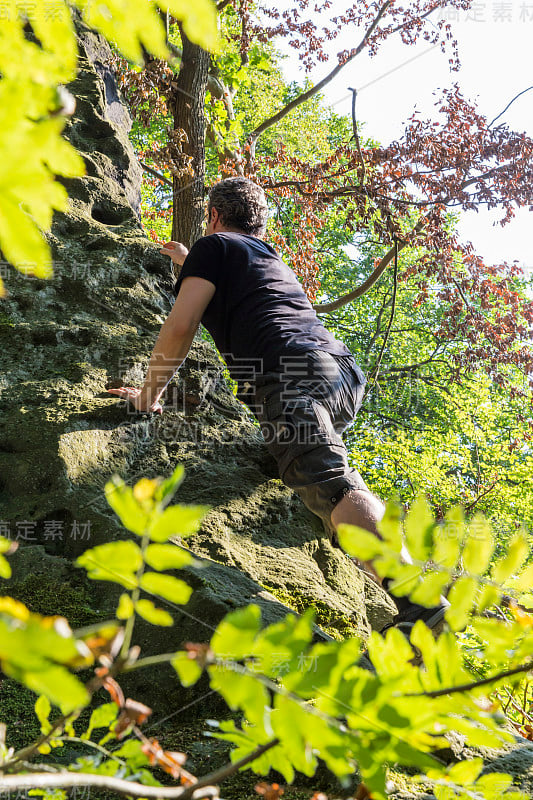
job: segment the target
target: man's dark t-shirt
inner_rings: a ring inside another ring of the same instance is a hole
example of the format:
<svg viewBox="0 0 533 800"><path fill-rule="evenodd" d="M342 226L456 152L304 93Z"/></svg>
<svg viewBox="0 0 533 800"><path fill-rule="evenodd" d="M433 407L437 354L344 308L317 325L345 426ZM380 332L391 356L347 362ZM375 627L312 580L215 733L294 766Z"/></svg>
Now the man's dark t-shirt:
<svg viewBox="0 0 533 800"><path fill-rule="evenodd" d="M219 351L227 363L231 376L240 383L256 374L274 369L279 365L281 357L292 356L310 350L320 350L339 355L349 355L350 351L323 326L295 275L269 244L255 237L239 233L225 232L203 237L194 244L185 260L174 290L177 296L183 279L190 276L205 278L216 286L216 290L202 317L202 323L211 335Z"/></svg>

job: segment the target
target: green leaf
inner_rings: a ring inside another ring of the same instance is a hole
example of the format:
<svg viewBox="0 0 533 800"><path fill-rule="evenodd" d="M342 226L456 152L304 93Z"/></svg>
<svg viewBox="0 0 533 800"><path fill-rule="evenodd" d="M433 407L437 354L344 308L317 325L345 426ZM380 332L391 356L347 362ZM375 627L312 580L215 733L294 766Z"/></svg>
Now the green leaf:
<svg viewBox="0 0 533 800"><path fill-rule="evenodd" d="M404 525L405 529L407 547L413 559L425 561L431 552L433 541L433 528L434 520L428 502L424 496L419 496L413 503L406 517Z"/></svg>
<svg viewBox="0 0 533 800"><path fill-rule="evenodd" d="M452 570L458 564L460 548L464 538L465 532L464 512L460 506L456 506L448 511L443 523L435 527L434 536L434 549L432 555L432 561L436 564Z"/></svg>
<svg viewBox="0 0 533 800"><path fill-rule="evenodd" d="M196 683L202 674L202 669L198 664L196 660L189 657L189 653L183 651L179 651L172 660L171 663L177 673L181 683L183 686L188 687Z"/></svg>
<svg viewBox="0 0 533 800"><path fill-rule="evenodd" d="M214 4L208 0L201 0L197 1L187 0L157 0L159 6L164 9L168 8L173 16L183 22L184 31L190 40L199 44L205 49L211 51L216 51L218 47L217 13Z"/></svg>
<svg viewBox="0 0 533 800"><path fill-rule="evenodd" d="M281 622L274 623L258 633L255 641L249 641L250 649L249 653L254 658L253 669L277 679L291 670L299 670L300 676L316 665L308 656L308 646L312 640L314 631L313 623L315 614L314 609L309 608L301 615L288 614Z"/></svg>
<svg viewBox="0 0 533 800"><path fill-rule="evenodd" d="M533 564L529 564L509 585L514 589L519 591L524 590L529 590L533 584Z"/></svg>
<svg viewBox="0 0 533 800"><path fill-rule="evenodd" d="M5 579L9 579L11 577L12 573L11 567L9 563L6 558L2 555L0 555L0 577Z"/></svg>
<svg viewBox="0 0 533 800"><path fill-rule="evenodd" d="M475 784L475 788L476 792L481 792L484 796L488 796L497 800L501 797L511 799L507 793L507 789L511 787L513 783L513 779L511 775L504 773L494 773L483 775L479 777Z"/></svg>
<svg viewBox="0 0 533 800"><path fill-rule="evenodd" d="M162 506L166 506L172 498L183 480L185 472L183 465L178 464L170 477L161 482L155 491L154 496L155 501Z"/></svg>
<svg viewBox="0 0 533 800"><path fill-rule="evenodd" d="M13 545L13 541L5 537L1 536L0 537L0 554L8 552L12 547Z"/></svg>
<svg viewBox="0 0 533 800"><path fill-rule="evenodd" d="M483 767L483 758L473 758L473 759L463 761L453 765L447 773L451 781L455 782L462 786L469 786L474 783L480 774Z"/></svg>
<svg viewBox="0 0 533 800"><path fill-rule="evenodd" d="M191 553L175 544L149 544L144 553L144 558L147 564L157 570L178 569L197 563Z"/></svg>
<svg viewBox="0 0 533 800"><path fill-rule="evenodd" d="M261 612L259 606L252 604L233 612L227 614L217 627L216 631L211 639L210 646L214 653L219 656L231 658L237 660L248 656L253 652L255 640L261 625Z"/></svg>
<svg viewBox="0 0 533 800"><path fill-rule="evenodd" d="M407 717L399 713L397 709L391 705L386 703L380 707L376 717L392 728L408 728L412 721Z"/></svg>
<svg viewBox="0 0 533 800"><path fill-rule="evenodd" d="M418 585L410 595L410 599L415 603L429 607L437 605L440 600L440 596L450 580L450 576L446 573L439 573L438 572L428 574L422 577Z"/></svg>
<svg viewBox="0 0 533 800"><path fill-rule="evenodd" d="M465 571L473 575L481 575L487 570L494 547L493 537L490 525L483 515L477 514L469 524L466 541L463 549L462 558Z"/></svg>
<svg viewBox="0 0 533 800"><path fill-rule="evenodd" d="M405 636L398 629L392 628L386 632L385 638L375 632L372 632L368 641L369 657L375 667L380 678L385 679L402 674L405 670L410 668L408 663L413 657L413 651Z"/></svg>
<svg viewBox="0 0 533 800"><path fill-rule="evenodd" d="M135 605L135 610L139 615L152 624L159 626L164 626L168 627L173 625L173 617L166 611L156 607L152 602L146 599L140 599Z"/></svg>
<svg viewBox="0 0 533 800"><path fill-rule="evenodd" d="M119 599L119 603L117 607L116 614L117 619L124 620L129 619L134 612L134 605L132 600L129 594L123 592Z"/></svg>
<svg viewBox="0 0 533 800"><path fill-rule="evenodd" d="M143 742L137 739L128 739L117 749L112 750L114 755L127 761L129 768L135 771L140 767L146 766L150 763L149 758L142 750Z"/></svg>
<svg viewBox="0 0 533 800"><path fill-rule="evenodd" d="M86 175L85 161L68 140L63 138L61 134L64 126L64 119L58 117L41 121L38 126L33 127L31 133L35 149L42 148L43 153L42 157L50 170L57 174L67 177L76 177ZM60 207L54 205L55 208L66 208L66 203L62 199ZM61 186L54 181L52 185ZM63 197L63 191L60 196Z"/></svg>
<svg viewBox="0 0 533 800"><path fill-rule="evenodd" d="M129 589L135 588L138 582L136 574L143 562L141 550L134 541L124 541L110 542L85 551L76 561L77 565L85 568L90 578L96 580L105 580L118 583Z"/></svg>
<svg viewBox="0 0 533 800"><path fill-rule="evenodd" d="M93 710L90 719L88 727L81 737L83 739L89 740L94 729L108 728L116 721L118 710L118 706L113 702L102 704L102 705Z"/></svg>
<svg viewBox="0 0 533 800"><path fill-rule="evenodd" d="M458 562L460 551L460 542L457 537L455 530L448 525L437 525L434 530L434 547L431 559L436 565L448 569L454 569Z"/></svg>
<svg viewBox="0 0 533 800"><path fill-rule="evenodd" d="M494 605L499 599L501 592L495 587L489 584L487 584L481 588L477 601L477 610L479 614Z"/></svg>
<svg viewBox="0 0 533 800"><path fill-rule="evenodd" d="M142 55L141 44L153 55L162 59L168 56L165 40L164 28L155 8L146 0L130 0L126 9L120 0L104 0L96 5L89 0L76 0L76 4L82 11L83 17L88 25L102 32L106 38L114 42L127 59L142 66ZM215 8L210 0L166 0L157 0L157 5L182 22L185 32L190 39L208 50L216 49L218 38Z"/></svg>
<svg viewBox="0 0 533 800"><path fill-rule="evenodd" d="M399 596L406 596L411 594L418 585L422 571L421 567L411 564L403 564L398 566L396 571L394 580L389 585L389 591Z"/></svg>
<svg viewBox="0 0 533 800"><path fill-rule="evenodd" d="M340 545L345 552L362 560L367 561L372 559L376 556L390 549L388 543L385 543L376 536L368 531L357 526L345 524L339 524L337 531Z"/></svg>
<svg viewBox="0 0 533 800"><path fill-rule="evenodd" d="M190 598L192 593L192 589L188 584L181 580L169 575L164 575L152 572L142 574L140 584L142 589L177 604L186 604Z"/></svg>
<svg viewBox="0 0 533 800"><path fill-rule="evenodd" d="M56 2L53 13L47 13L46 4L37 4L31 23L36 35L45 49L53 53L57 62L61 65L67 76L75 72L77 57L77 49L73 23L70 11L67 5L62 2Z"/></svg>
<svg viewBox="0 0 533 800"><path fill-rule="evenodd" d="M210 678L210 686L222 696L231 709L235 710L240 709L246 718L253 724L263 728L265 720L265 716L270 706L268 693L265 687L259 682L255 676L234 672L229 665L209 665L208 670Z"/></svg>
<svg viewBox="0 0 533 800"><path fill-rule="evenodd" d="M169 507L161 514L160 514L150 526L149 531L150 538L154 541L159 542L167 541L172 536L187 536L197 532L205 515L208 511L210 507L201 505L195 506L175 505Z"/></svg>
<svg viewBox="0 0 533 800"><path fill-rule="evenodd" d="M290 772L293 778L295 769L304 774L310 776L314 774L317 764L316 756L313 752L308 736L311 728L316 725L316 721L312 719L307 711L300 704L289 698L277 695L274 701L274 710L271 717L273 733L279 738L290 767ZM326 735L328 725L325 721L319 722ZM285 771L285 776L288 781L290 776Z"/></svg>
<svg viewBox="0 0 533 800"><path fill-rule="evenodd" d="M52 727L49 721L49 716L51 712L51 705L47 697L41 694L35 703L34 708L40 724L41 733L45 735L49 733Z"/></svg>
<svg viewBox="0 0 533 800"><path fill-rule="evenodd" d="M517 573L524 563L529 553L529 541L525 532L519 532L512 538L506 555L495 564L492 571L492 576L494 581L499 584L503 584L505 580L515 573Z"/></svg>
<svg viewBox="0 0 533 800"><path fill-rule="evenodd" d="M54 665L35 672L29 671L21 671L13 669L11 664L4 662L3 667L7 674L22 682L29 688L37 693L45 695L52 703L60 708L63 714L67 714L77 709L81 709L90 702L90 697L84 685L66 669L62 666Z"/></svg>
<svg viewBox="0 0 533 800"><path fill-rule="evenodd" d="M147 530L150 520L150 516L143 508L139 502L134 497L132 488L126 485L122 479L115 475L105 486L105 494L108 502L111 507L119 517L124 527L136 534L142 536Z"/></svg>
<svg viewBox="0 0 533 800"><path fill-rule="evenodd" d="M24 272L43 278L51 277L52 272L51 264L52 260L50 248L36 225L29 216L21 209L11 193L4 189L0 195L0 244L7 260L15 266L20 267L24 266Z"/></svg>
<svg viewBox="0 0 533 800"><path fill-rule="evenodd" d="M377 529L392 550L398 553L400 552L403 544L402 533L401 510L400 505L394 501L388 500L383 518L377 524Z"/></svg>
<svg viewBox="0 0 533 800"><path fill-rule="evenodd" d="M468 624L474 603L477 590L477 582L474 578L466 576L461 576L454 584L451 589L448 599L451 605L446 612L446 620L452 629L458 631L463 630Z"/></svg>

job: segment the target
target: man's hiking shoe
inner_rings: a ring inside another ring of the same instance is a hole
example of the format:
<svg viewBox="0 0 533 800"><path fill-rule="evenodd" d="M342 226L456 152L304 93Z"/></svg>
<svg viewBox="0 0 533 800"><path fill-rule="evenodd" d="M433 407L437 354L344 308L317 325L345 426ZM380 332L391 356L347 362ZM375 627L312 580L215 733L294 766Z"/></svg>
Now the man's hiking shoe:
<svg viewBox="0 0 533 800"><path fill-rule="evenodd" d="M385 634L388 629L394 627L404 633L409 640L410 633L414 625L418 620L422 620L433 633L435 637L438 637L444 628L444 619L446 611L449 608L450 604L443 596L438 606L427 608L414 603L409 603L403 604L399 610L398 614L394 616L392 622L388 624L381 630L381 635ZM396 601L395 595L391 595L395 601Z"/></svg>
<svg viewBox="0 0 533 800"><path fill-rule="evenodd" d="M438 606L428 608L411 602L405 598L401 598L389 593L392 598L398 606L398 614L394 616L392 622L388 624L379 632L384 636L389 629L396 628L410 641L410 635L415 623L419 620L423 621L436 638L442 633L445 623L445 613L451 604L442 596ZM361 656L357 666L375 672L375 669L369 657L367 649ZM422 662L422 655L418 649L412 645L414 655L410 663L418 667Z"/></svg>

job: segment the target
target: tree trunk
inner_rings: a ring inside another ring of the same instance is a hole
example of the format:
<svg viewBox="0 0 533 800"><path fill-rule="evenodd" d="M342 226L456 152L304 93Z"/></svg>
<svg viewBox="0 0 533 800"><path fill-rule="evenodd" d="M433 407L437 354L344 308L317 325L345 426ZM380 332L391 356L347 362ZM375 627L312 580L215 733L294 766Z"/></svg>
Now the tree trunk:
<svg viewBox="0 0 533 800"><path fill-rule="evenodd" d="M182 64L177 80L174 97L171 106L174 118L174 130L184 130L186 137L183 146L183 151L190 159L190 172L185 171L173 177L173 218L172 239L183 243L189 247L202 235L204 215L205 141L206 124L204 106L207 85L209 64L209 54L199 46L190 42L180 26L183 47Z"/></svg>

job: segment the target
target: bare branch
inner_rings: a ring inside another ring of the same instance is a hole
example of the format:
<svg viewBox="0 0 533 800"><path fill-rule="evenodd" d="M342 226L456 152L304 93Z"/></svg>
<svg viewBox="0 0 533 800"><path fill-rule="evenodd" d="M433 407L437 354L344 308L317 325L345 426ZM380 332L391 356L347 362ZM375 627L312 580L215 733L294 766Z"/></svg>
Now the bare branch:
<svg viewBox="0 0 533 800"><path fill-rule="evenodd" d="M456 693L470 691L506 678L515 675L528 672L533 670L533 661L529 661L521 666L505 671L478 681L474 681L447 688L419 693L410 693L403 696L406 697L419 697L421 696L434 698Z"/></svg>
<svg viewBox="0 0 533 800"><path fill-rule="evenodd" d="M172 188L173 184L171 180L168 179L163 175L157 171L152 168L144 162L140 162L144 170L151 174L158 179L163 183L168 185Z"/></svg>
<svg viewBox="0 0 533 800"><path fill-rule="evenodd" d="M375 269L363 284L350 292L329 303L321 304L315 304L313 307L317 313L327 313L335 310L362 296L372 287L381 276L394 257L397 248L398 253L407 246L407 242L405 241L393 246L382 259ZM425 218L421 218L415 227L412 232L412 236L416 236L422 228L425 222Z"/></svg>
<svg viewBox="0 0 533 800"><path fill-rule="evenodd" d="M366 177L366 168L364 158L361 149L360 141L357 128L356 114L355 113L356 105L357 89L349 87L349 89L352 93L352 114L353 136L355 140L361 162L362 166L362 170L361 185L365 185L364 184Z"/></svg>
<svg viewBox="0 0 533 800"><path fill-rule="evenodd" d="M328 313L338 309L365 294L378 280L393 259L395 250L393 246L381 260L378 265L371 274L359 287L329 303L319 304L314 304L314 310L318 313Z"/></svg>
<svg viewBox="0 0 533 800"><path fill-rule="evenodd" d="M83 774L63 771L55 774L46 772L0 777L0 791L7 792L39 788L49 789L82 786L91 786L110 790L120 795L158 799L176 800L186 795L191 800L201 800L201 798L215 798L219 796L218 786L206 786L199 788L195 785L188 787L151 786L106 775Z"/></svg>
<svg viewBox="0 0 533 800"><path fill-rule="evenodd" d="M489 493L490 493L495 486L500 482L500 479L498 478L484 491L476 497L474 501L464 507L466 511L471 511L479 501Z"/></svg>
<svg viewBox="0 0 533 800"><path fill-rule="evenodd" d="M398 263L398 243L395 239L394 248L394 264L393 289L391 311L388 324L376 364L372 372L371 378L372 379L374 387L377 382L381 363L394 319L396 305L397 287Z"/></svg>
<svg viewBox="0 0 533 800"><path fill-rule="evenodd" d="M269 742L259 746L248 755L233 763L224 766L201 779L193 786L187 787L181 796L181 800L194 800L194 796L195 792L203 787L212 784L217 784L233 774L243 767L255 760L279 743L279 739L275 738Z"/></svg>
<svg viewBox="0 0 533 800"><path fill-rule="evenodd" d="M253 157L257 140L262 133L285 117L289 113L297 107L311 98L335 78L338 73L360 53L365 46L368 39L381 19L391 3L391 0L386 0L379 10L376 16L367 30L359 44L352 52L344 62L339 64L332 70L320 81L312 87L298 96L288 103L275 114L263 121L249 136L249 140L251 157Z"/></svg>
<svg viewBox="0 0 533 800"><path fill-rule="evenodd" d="M363 169L363 173L361 176L361 186L364 186L366 175L366 169L365 160L361 151L361 143L359 140L359 133L357 129L357 120L355 116L355 102L357 99L357 89L352 89L351 86L349 88L352 94L352 115L353 137L357 146L357 151L361 160L361 165Z"/></svg>
<svg viewBox="0 0 533 800"><path fill-rule="evenodd" d="M508 109L520 96L533 89L533 86L530 86L516 95L507 105L502 112L495 117L488 126L489 128L505 113Z"/></svg>

